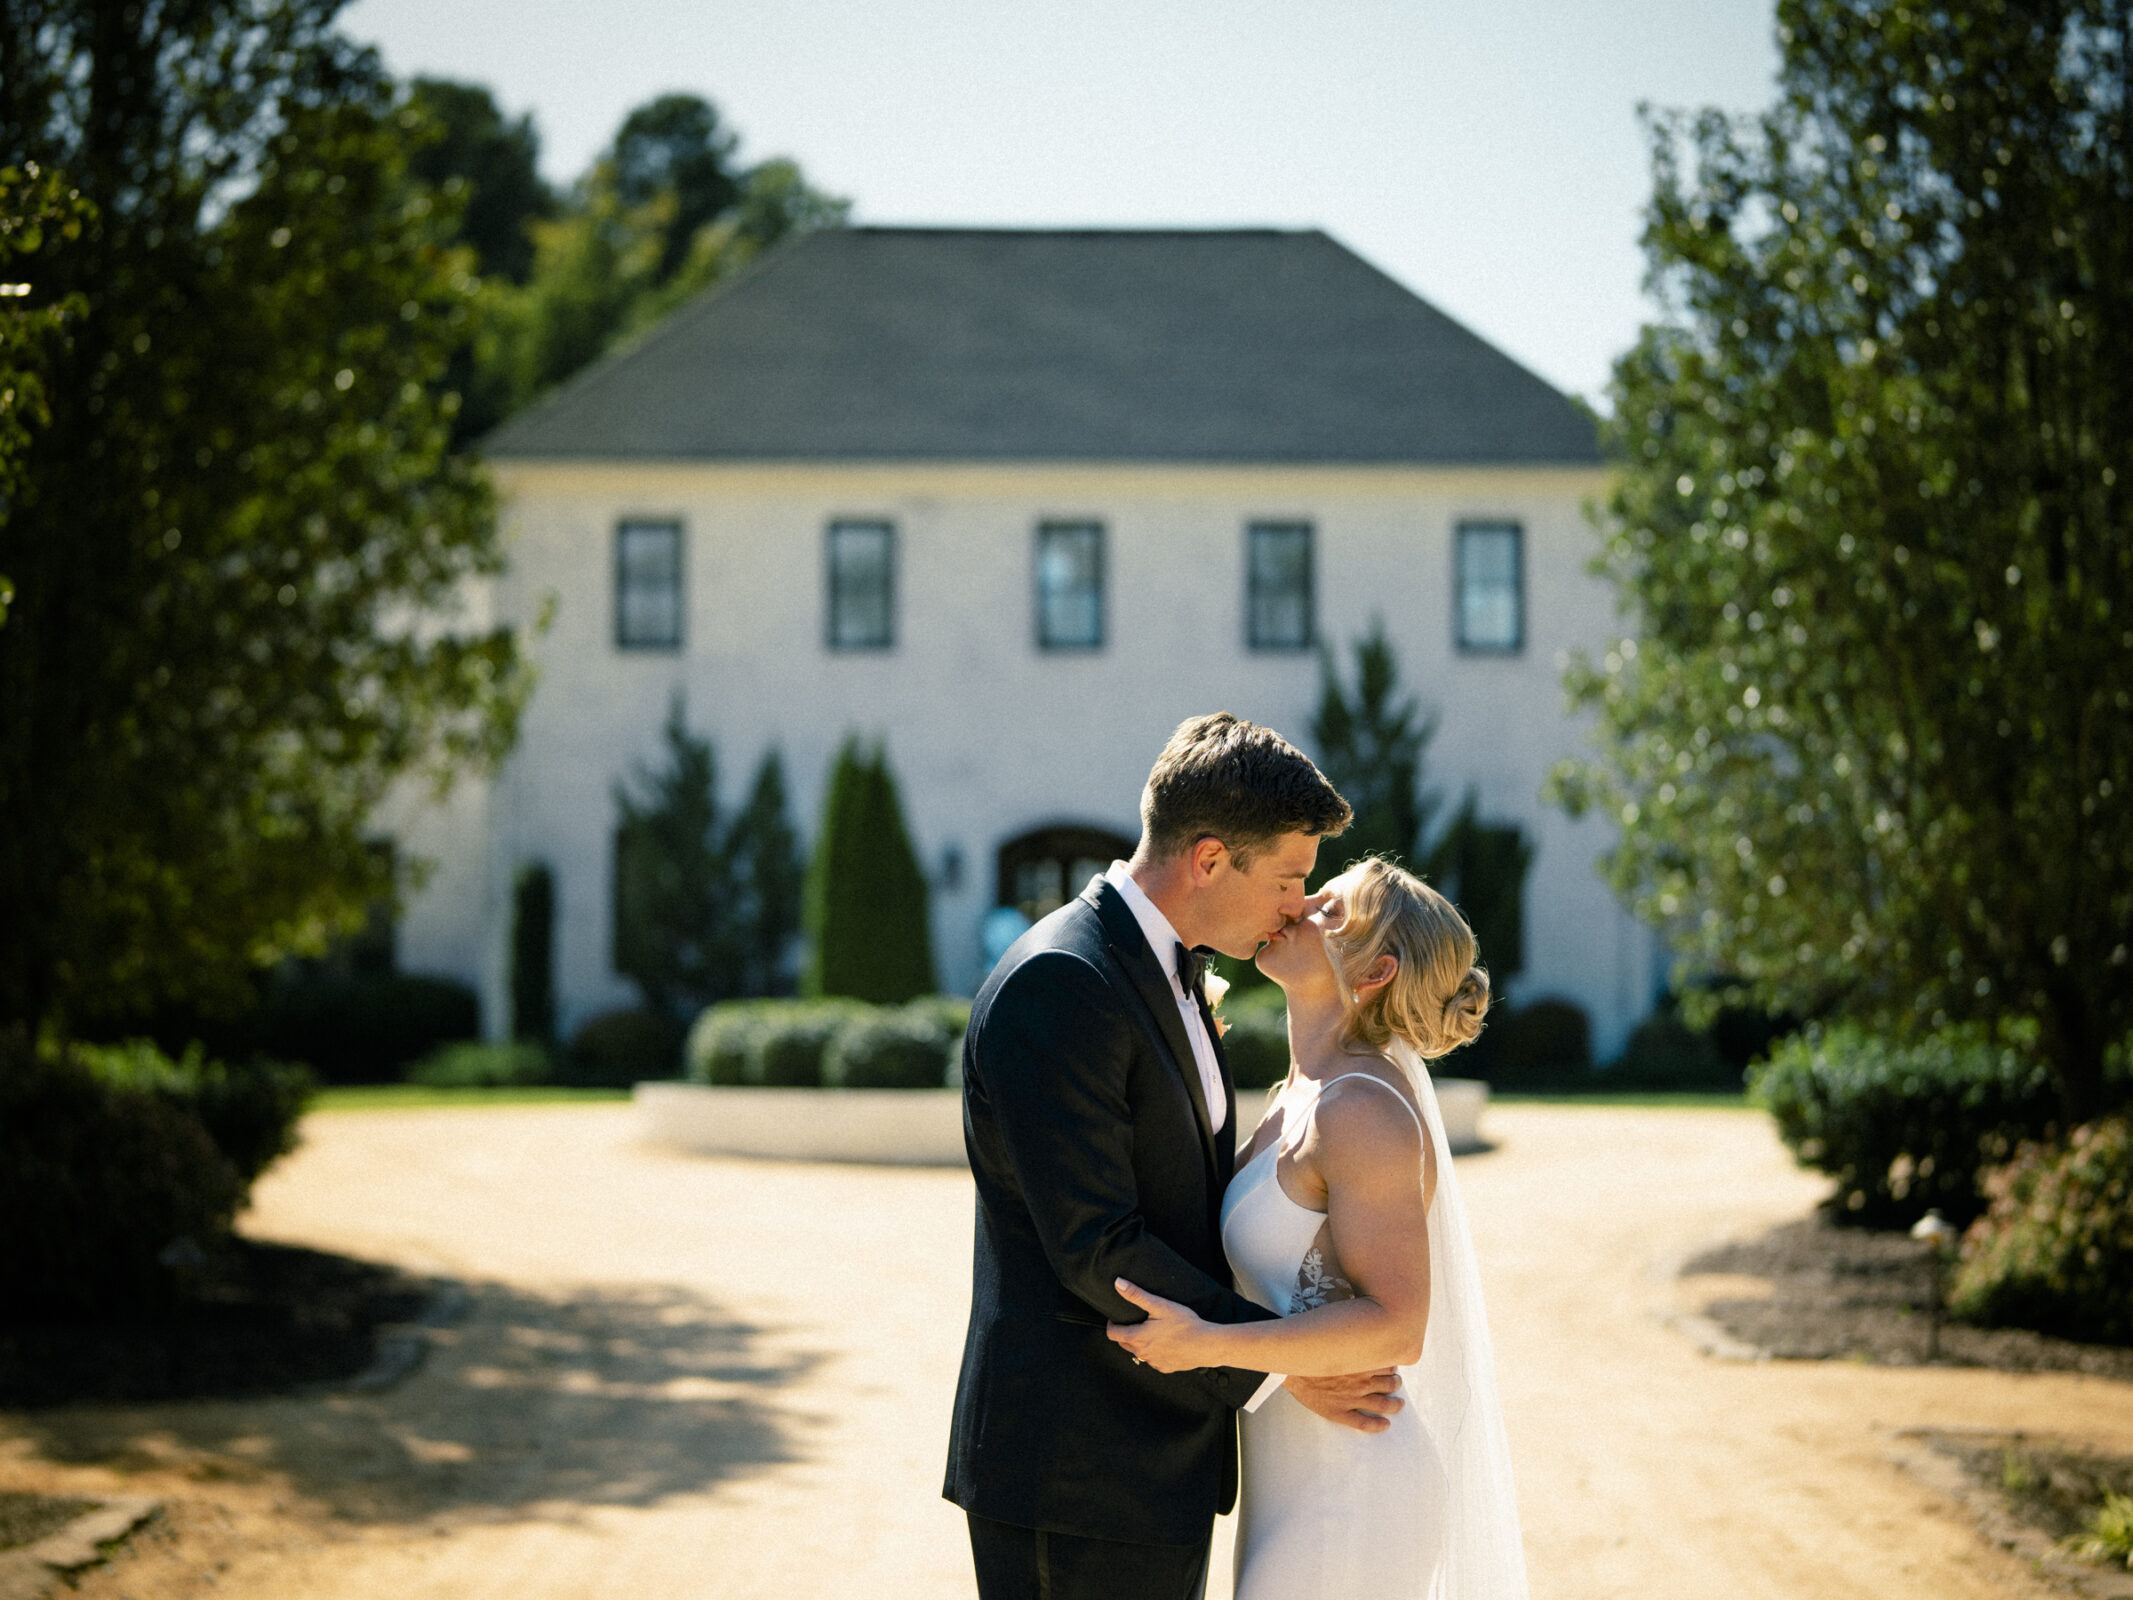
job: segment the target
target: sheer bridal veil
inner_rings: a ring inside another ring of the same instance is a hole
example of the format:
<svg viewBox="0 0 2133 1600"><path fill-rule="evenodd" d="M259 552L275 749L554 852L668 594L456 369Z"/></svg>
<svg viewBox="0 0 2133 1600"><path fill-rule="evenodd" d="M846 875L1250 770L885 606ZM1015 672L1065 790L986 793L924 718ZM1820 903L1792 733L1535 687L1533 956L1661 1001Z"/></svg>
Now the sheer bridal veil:
<svg viewBox="0 0 2133 1600"><path fill-rule="evenodd" d="M1437 1185L1426 1223L1431 1262L1429 1315L1420 1362L1401 1370L1404 1385L1439 1456L1449 1485L1444 1565L1427 1600L1526 1600L1528 1589L1519 1518L1477 1261L1441 1112L1426 1063L1410 1045L1396 1037L1391 1042L1393 1057L1412 1083L1436 1154Z"/></svg>

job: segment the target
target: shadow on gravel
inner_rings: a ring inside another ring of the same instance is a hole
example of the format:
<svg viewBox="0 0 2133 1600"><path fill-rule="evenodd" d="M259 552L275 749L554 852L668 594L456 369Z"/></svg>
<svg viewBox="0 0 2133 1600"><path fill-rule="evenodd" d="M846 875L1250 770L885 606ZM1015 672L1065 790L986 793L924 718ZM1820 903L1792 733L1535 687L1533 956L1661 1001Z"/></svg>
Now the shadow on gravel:
<svg viewBox="0 0 2133 1600"><path fill-rule="evenodd" d="M45 1407L80 1402L137 1402L257 1396L352 1379L374 1363L380 1328L415 1321L435 1294L429 1282L389 1266L300 1247L236 1238L225 1241L191 1273L183 1295L173 1304L151 1312L67 1321L0 1321L0 1407Z"/></svg>
<svg viewBox="0 0 2133 1600"><path fill-rule="evenodd" d="M1703 1312L1734 1338L1779 1359L1843 1359L1898 1366L1925 1364L1933 1274L1929 1247L1904 1234L1838 1227L1820 1214L1781 1225L1761 1236L1711 1250L1681 1268L1685 1279L1707 1274L1763 1279L1771 1286L1768 1298L1716 1298ZM2133 1349L2080 1343L2020 1329L1988 1329L1943 1321L1939 1336L1939 1364L2017 1371L2069 1371L2133 1380Z"/></svg>
<svg viewBox="0 0 2133 1600"><path fill-rule="evenodd" d="M360 1522L568 1515L574 1507L652 1505L670 1496L698 1493L798 1456L809 1418L780 1402L780 1391L807 1375L819 1357L764 1351L762 1333L685 1290L601 1288L554 1297L504 1285L473 1285L455 1325L421 1332L430 1347L410 1376L383 1388L344 1386L262 1398L51 1407L0 1419L0 1426L52 1461L213 1481L278 1479L337 1518Z"/></svg>

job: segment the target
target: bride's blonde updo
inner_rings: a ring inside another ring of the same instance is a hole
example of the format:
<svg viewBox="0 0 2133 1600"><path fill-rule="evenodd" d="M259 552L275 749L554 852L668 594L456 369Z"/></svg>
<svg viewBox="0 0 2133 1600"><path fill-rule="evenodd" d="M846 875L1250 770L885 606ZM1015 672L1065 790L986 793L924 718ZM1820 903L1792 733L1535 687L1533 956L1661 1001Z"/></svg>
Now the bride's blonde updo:
<svg viewBox="0 0 2133 1600"><path fill-rule="evenodd" d="M1467 923L1443 896L1404 869L1373 855L1357 863L1345 897L1345 920L1326 935L1327 948L1340 979L1347 1017L1343 1041L1381 1051L1394 1035L1404 1039L1425 1059L1443 1056L1474 1039L1481 1029L1491 996L1488 975L1476 964L1477 942ZM1391 981L1356 1004L1355 989L1381 955L1390 953L1398 965Z"/></svg>

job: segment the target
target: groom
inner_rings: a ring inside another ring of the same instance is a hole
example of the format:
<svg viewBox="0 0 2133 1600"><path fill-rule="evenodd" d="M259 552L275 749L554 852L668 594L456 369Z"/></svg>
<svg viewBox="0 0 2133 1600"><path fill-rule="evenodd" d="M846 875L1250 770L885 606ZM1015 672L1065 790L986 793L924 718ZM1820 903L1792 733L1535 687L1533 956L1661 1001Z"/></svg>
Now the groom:
<svg viewBox="0 0 2133 1600"><path fill-rule="evenodd" d="M1106 1322L1142 1320L1112 1286L1122 1276L1219 1322L1271 1315L1233 1291L1219 1234L1219 1209L1238 1143L1235 1097L1201 984L1203 945L1241 959L1302 912L1319 839L1345 829L1351 810L1309 760L1277 734L1224 713L1190 719L1175 731L1146 782L1138 850L1011 946L977 996L964 1051L966 1142L978 1192L973 1305L954 1411L945 1495L966 1510L982 1600L1194 1600L1204 1586L1212 1519L1235 1503L1235 1412L1283 1380L1229 1368L1156 1374L1106 1337ZM1375 1432L1401 1407L1390 1372L1285 1383L1301 1402L1332 1421Z"/></svg>

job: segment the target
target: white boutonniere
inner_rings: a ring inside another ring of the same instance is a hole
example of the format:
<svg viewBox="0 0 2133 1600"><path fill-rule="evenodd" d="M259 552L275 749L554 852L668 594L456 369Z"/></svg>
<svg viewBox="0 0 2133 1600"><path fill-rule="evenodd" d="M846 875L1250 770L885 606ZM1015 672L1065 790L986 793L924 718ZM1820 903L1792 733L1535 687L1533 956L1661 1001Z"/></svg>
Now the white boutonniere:
<svg viewBox="0 0 2133 1600"><path fill-rule="evenodd" d="M1203 988L1210 1011L1214 1016L1217 1037L1226 1036L1231 1024L1219 1014L1219 1009L1230 987L1229 981L1210 970L1203 975Z"/></svg>

